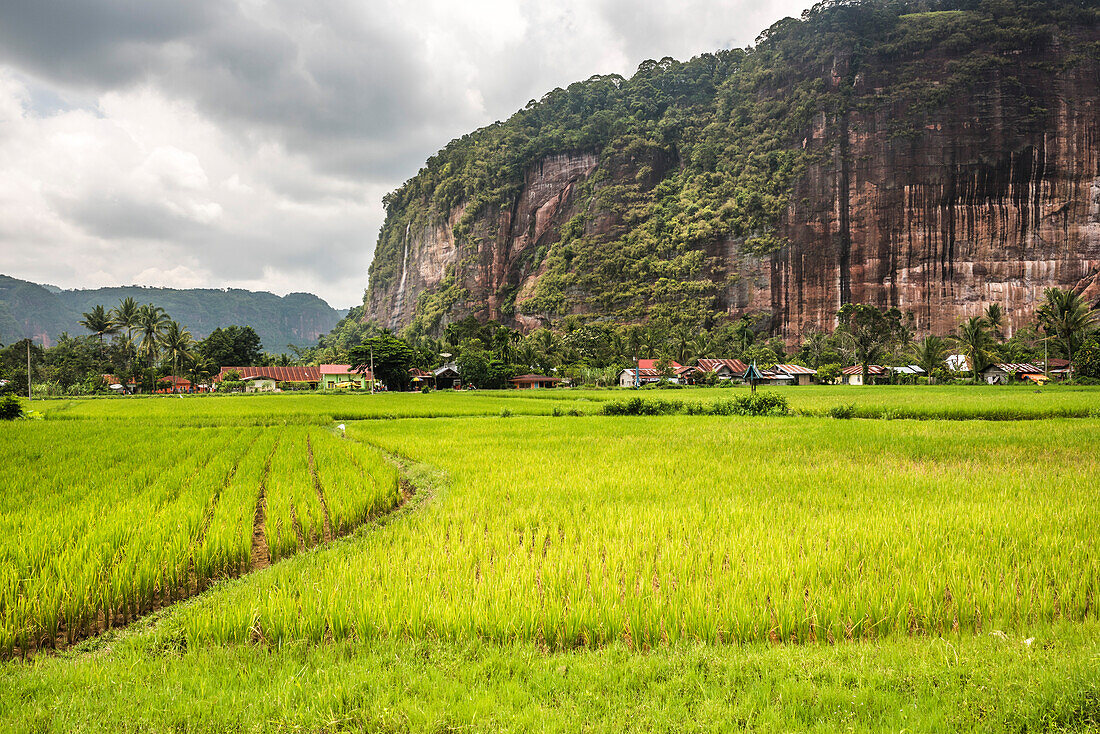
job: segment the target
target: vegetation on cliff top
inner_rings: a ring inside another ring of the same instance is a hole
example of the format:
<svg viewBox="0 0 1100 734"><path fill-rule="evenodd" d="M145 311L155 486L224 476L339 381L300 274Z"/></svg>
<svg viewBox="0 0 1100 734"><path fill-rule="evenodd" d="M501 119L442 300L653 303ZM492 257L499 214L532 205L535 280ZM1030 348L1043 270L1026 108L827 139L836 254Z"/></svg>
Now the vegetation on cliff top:
<svg viewBox="0 0 1100 734"><path fill-rule="evenodd" d="M460 247L477 239L471 227L480 216L510 208L523 187L525 173L549 155L595 153L599 165L578 192L578 214L546 244L530 253L525 272L540 272L536 287L516 301L517 283L505 291L504 316L519 312L554 320L569 313L597 314L621 321L664 319L699 324L723 310L722 293L740 274L713 253L721 241L732 241L737 252L758 256L784 247L783 217L791 202L791 191L809 162L833 155L839 121L854 111L889 110L890 137L919 138L930 119L953 110L950 101L995 79L1017 101L1009 124L1022 134L1042 126L1048 114L1030 70L1050 63L1041 54L1056 45L1063 68L1100 55L1087 30L1097 26L1100 11L1084 0L1029 2L1006 0L828 0L763 32L754 48L704 54L684 63L668 58L644 62L630 79L605 74L555 90L511 116L454 141L430 159L418 174L384 199L387 214L370 271L371 290L380 293L399 278L409 230L430 225L452 226ZM448 279L449 297L420 299L415 330L437 333L443 323L479 309L462 287L470 259L460 261Z"/></svg>

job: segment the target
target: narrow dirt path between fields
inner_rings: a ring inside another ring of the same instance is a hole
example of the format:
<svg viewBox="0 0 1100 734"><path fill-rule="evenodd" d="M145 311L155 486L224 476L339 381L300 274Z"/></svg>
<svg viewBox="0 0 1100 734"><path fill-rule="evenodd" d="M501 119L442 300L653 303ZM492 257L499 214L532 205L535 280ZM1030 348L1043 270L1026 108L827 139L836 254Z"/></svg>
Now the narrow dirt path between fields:
<svg viewBox="0 0 1100 734"><path fill-rule="evenodd" d="M266 487L272 459L280 441L276 440L267 458L261 478L260 486L254 516L253 531L250 560L250 571L256 571L271 565L270 554L266 538L266 514L267 510Z"/></svg>
<svg viewBox="0 0 1100 734"><path fill-rule="evenodd" d="M312 445L309 435L307 434L306 439L308 464L313 484L323 511L324 521L323 540L326 544L332 541L334 537L334 533L329 510L318 473L316 469Z"/></svg>
<svg viewBox="0 0 1100 734"><path fill-rule="evenodd" d="M102 613L85 629L72 632L63 628L55 639L36 642L24 650L17 647L10 659L33 660L38 654L53 654L61 652L84 641L91 646L89 650L102 649L101 645L110 644L124 628L138 626L149 627L168 614L181 602L208 592L209 582L201 588L189 578L177 591L159 593L153 605L137 609L114 610L105 618ZM333 539L351 534L360 528L370 526L381 528L413 511L434 495L434 488L441 482L442 472L407 457L399 456L369 442L361 441L359 443L381 453L383 457L398 469L399 498L393 507L374 515L343 533L333 535ZM250 563L242 572L231 572L227 578L239 578L273 565L266 537L267 503L267 488L272 459L280 442L276 441L264 466L255 508ZM332 531L326 517L326 537ZM95 642L95 638L103 638L106 642ZM219 500L212 498L212 506Z"/></svg>

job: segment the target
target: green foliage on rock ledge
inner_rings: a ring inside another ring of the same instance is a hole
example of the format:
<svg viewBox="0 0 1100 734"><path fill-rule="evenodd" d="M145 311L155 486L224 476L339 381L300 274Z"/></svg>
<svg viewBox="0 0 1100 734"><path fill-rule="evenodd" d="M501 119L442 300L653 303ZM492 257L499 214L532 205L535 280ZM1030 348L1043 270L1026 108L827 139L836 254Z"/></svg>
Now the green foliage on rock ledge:
<svg viewBox="0 0 1100 734"><path fill-rule="evenodd" d="M474 273L473 243L498 230L494 214L512 211L527 173L551 155L594 154L598 167L574 192L576 214L532 256L527 273L540 273L533 288L521 291L517 283L491 284L504 294L503 311L555 320L572 312L628 322L671 317L696 324L725 310L723 289L739 275L727 251L758 257L785 247L784 217L792 206L792 191L808 165L843 157L850 116L879 112L887 140L919 140L929 126L956 115L953 100L996 84L1015 101L1009 126L1022 134L1041 129L1048 118L1033 72L1047 74L1050 57L1067 67L1096 56L1094 39L1100 11L1087 0L829 0L767 29L752 49L720 51L681 62L668 58L643 62L632 77L594 76L534 100L509 118L457 139L429 159L418 174L384 199L387 214L370 271L372 291L385 290L399 278L410 231L431 227L453 234L460 253L458 266L432 295L421 294L416 317L418 330L438 330L454 309L456 319L484 305L466 301L465 283Z"/></svg>

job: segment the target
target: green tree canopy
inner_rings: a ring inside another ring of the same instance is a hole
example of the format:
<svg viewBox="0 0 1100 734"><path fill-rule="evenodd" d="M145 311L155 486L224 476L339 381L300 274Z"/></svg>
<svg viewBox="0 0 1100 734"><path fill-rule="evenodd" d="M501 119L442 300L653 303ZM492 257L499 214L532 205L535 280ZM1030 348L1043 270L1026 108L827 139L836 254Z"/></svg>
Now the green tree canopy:
<svg viewBox="0 0 1100 734"><path fill-rule="evenodd" d="M412 348L404 341L389 333L384 333L368 339L362 344L349 350L349 356L352 367L355 371L365 372L371 369L372 361L374 377L385 384L390 390L401 390L406 388L409 381L409 369L413 364L414 354Z"/></svg>
<svg viewBox="0 0 1100 734"><path fill-rule="evenodd" d="M862 369L863 383L867 385L869 365L875 363L893 346L901 341L908 332L901 313L896 307L885 310L866 304L845 304L838 313L838 330L846 349L853 359Z"/></svg>
<svg viewBox="0 0 1100 734"><path fill-rule="evenodd" d="M262 363L263 357L262 345L259 337L250 326L232 325L224 328L218 327L205 339L199 342L196 348L197 353L220 367L229 366L254 366Z"/></svg>

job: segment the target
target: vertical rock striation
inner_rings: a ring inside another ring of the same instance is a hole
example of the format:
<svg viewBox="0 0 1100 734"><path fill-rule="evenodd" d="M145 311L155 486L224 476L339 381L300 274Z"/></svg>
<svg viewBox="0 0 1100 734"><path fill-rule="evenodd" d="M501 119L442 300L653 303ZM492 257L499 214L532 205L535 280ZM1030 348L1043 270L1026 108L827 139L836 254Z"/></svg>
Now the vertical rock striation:
<svg viewBox="0 0 1100 734"><path fill-rule="evenodd" d="M1095 304L1100 294L1100 25L1048 25L1029 35L994 11L892 13L869 3L870 10L841 6L777 25L762 53L690 68L667 63L669 96L644 125L640 123L596 154L570 152L523 159L505 196L486 195L493 204L464 204L430 217L391 209L385 249L379 248L368 293L368 317L394 329L408 326L418 313L431 312L433 325L473 315L530 330L545 320L516 310L565 271L553 314L644 319L646 306L628 312L630 298L659 303L672 282L688 282L706 308L734 319L746 313L770 313L772 331L794 342L807 328L831 329L839 306L854 301L913 313L917 331L946 334L993 302L1005 308L1008 334L1030 322L1045 287L1080 290ZM446 178L446 150L429 173L416 205L429 212ZM774 183L792 155L793 185L764 224L761 217ZM868 19L867 36L851 39L846 21L830 25L830 13ZM661 70L651 64L639 70L638 88L662 89ZM706 88L714 102L704 103L691 75L727 75ZM743 161L735 160L748 143L766 141ZM625 307L615 298L616 278L622 278ZM683 246L701 257L693 272ZM645 106L636 97L615 114ZM592 96L606 87L604 78L591 83ZM970 40L970 29L981 26L981 40ZM540 107L525 108L544 125ZM669 269L673 256L686 266ZM547 252L558 257L549 271ZM486 152L468 144L471 156ZM720 189L723 199L705 198Z"/></svg>
<svg viewBox="0 0 1100 734"><path fill-rule="evenodd" d="M887 104L869 112L843 112L814 129L808 145L834 148L836 155L811 166L795 189L785 226L791 245L773 257L771 304L780 333L792 338L809 325L828 326L839 305L850 301L897 307L914 315L918 330L945 334L995 301L1006 309L1010 331L1028 322L1044 288L1054 286L1084 291L1093 302L1100 297L1100 198L1100 116L1097 109L1100 76L1094 61L1052 74L1044 70L1057 58L1025 58L985 79L979 91L921 117L921 129L902 135L895 133L897 119L915 116L907 104ZM861 77L854 91L865 99L875 97L872 69Z"/></svg>

